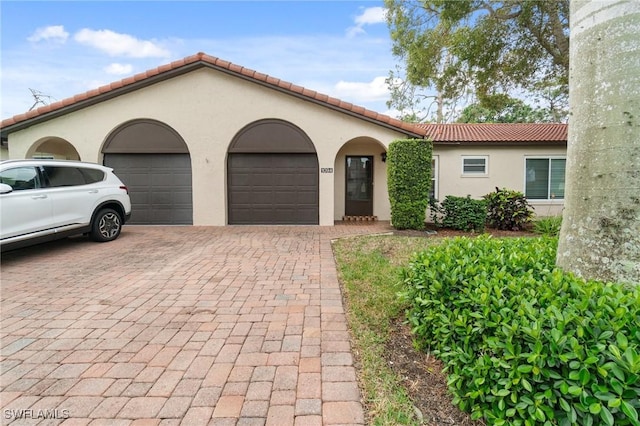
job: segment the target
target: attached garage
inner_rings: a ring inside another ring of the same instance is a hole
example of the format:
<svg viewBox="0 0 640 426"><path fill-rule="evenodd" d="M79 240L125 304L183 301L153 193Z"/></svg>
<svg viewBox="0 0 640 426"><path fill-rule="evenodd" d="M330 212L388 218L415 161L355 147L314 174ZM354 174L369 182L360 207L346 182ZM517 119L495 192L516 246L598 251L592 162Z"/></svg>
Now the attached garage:
<svg viewBox="0 0 640 426"><path fill-rule="evenodd" d="M9 158L28 158L36 155L96 162L112 167L128 187L133 205L131 224L222 226L230 224L252 225L295 224L330 226L346 215L375 216L380 220L390 220L390 207L386 189L386 167L381 156L392 140L424 137L424 131L416 126L335 98L203 53L192 55L5 120L0 125L2 140L1 154ZM347 157L371 167L349 169ZM357 204L365 204L366 209L351 209Z"/></svg>
<svg viewBox="0 0 640 426"><path fill-rule="evenodd" d="M306 134L292 124L278 120L262 120L246 127L237 134L229 149L227 167L228 223L233 224L319 224L319 169L317 155L313 144Z"/></svg>
<svg viewBox="0 0 640 426"><path fill-rule="evenodd" d="M191 160L185 143L175 131L162 123L149 120L137 120L125 124L114 131L107 140L103 150L105 165L113 168L115 172L128 187L132 204L131 224L178 225L193 224L192 183Z"/></svg>

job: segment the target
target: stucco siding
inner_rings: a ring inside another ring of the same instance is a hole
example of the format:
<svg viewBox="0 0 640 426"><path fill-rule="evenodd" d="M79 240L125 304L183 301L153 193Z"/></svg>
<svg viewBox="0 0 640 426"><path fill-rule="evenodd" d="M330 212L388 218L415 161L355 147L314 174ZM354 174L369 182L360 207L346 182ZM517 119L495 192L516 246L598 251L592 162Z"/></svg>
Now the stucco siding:
<svg viewBox="0 0 640 426"><path fill-rule="evenodd" d="M338 150L349 141L365 135L386 147L392 140L405 137L402 133L318 105L220 72L203 68L129 93L10 134L9 139L9 158L24 158L35 143L49 137L63 138L75 147L82 160L102 163L101 149L109 133L123 123L133 119L146 118L158 120L170 126L181 135L188 147L192 164L194 225L225 225L227 221L226 196L226 163L228 146L236 133L249 123L266 118L275 118L287 121L297 126L309 136L316 149L320 168L333 168ZM335 180L343 178L333 173L320 173L320 225L332 225L335 218L334 199ZM381 212L380 219L388 219L384 204L384 197L378 194L380 187L386 188L386 178L383 183L376 180L376 198L382 204L376 209ZM381 173L382 167L376 167L376 179L382 179Z"/></svg>
<svg viewBox="0 0 640 426"><path fill-rule="evenodd" d="M565 157L567 148L551 146L502 146L436 145L432 154L438 158L438 199L443 200L446 195L463 196L469 195L473 198L479 198L488 193L494 191L496 187L505 188L525 192L525 159L529 157ZM462 169L462 156L486 157L488 161L488 173L484 176L464 176ZM536 214L542 216L560 214L563 207L563 200L530 200L530 204L534 207Z"/></svg>

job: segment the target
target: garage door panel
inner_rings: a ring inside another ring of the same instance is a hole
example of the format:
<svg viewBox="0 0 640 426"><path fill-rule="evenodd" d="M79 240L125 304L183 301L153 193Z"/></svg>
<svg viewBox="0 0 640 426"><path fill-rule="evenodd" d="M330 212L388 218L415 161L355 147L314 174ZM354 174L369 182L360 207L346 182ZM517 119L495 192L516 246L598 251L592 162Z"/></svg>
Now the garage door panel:
<svg viewBox="0 0 640 426"><path fill-rule="evenodd" d="M318 196L314 193L307 192L307 193L302 192L298 194L297 204L302 205L315 206L316 200L316 196Z"/></svg>
<svg viewBox="0 0 640 426"><path fill-rule="evenodd" d="M188 220L191 220L192 213L190 209L177 209L170 206L164 207L160 206L154 210L151 215L151 222L156 223L181 223Z"/></svg>
<svg viewBox="0 0 640 426"><path fill-rule="evenodd" d="M312 186L316 179L317 179L316 176L303 175L299 175L296 180L296 184L301 187L308 187Z"/></svg>
<svg viewBox="0 0 640 426"><path fill-rule="evenodd" d="M188 154L105 154L104 164L113 168L115 172L123 181L129 189L132 206L131 224L193 224L191 169L191 162Z"/></svg>
<svg viewBox="0 0 640 426"><path fill-rule="evenodd" d="M316 154L230 154L228 162L228 181L229 223L236 224L318 224L318 166Z"/></svg>
<svg viewBox="0 0 640 426"><path fill-rule="evenodd" d="M253 199L252 194L251 192L241 192L239 191L235 193L234 198L236 206L240 207L245 208L250 205Z"/></svg>
<svg viewBox="0 0 640 426"><path fill-rule="evenodd" d="M260 205L265 206L270 206L274 203L273 195L271 191L255 191L247 202L246 204L260 206Z"/></svg>

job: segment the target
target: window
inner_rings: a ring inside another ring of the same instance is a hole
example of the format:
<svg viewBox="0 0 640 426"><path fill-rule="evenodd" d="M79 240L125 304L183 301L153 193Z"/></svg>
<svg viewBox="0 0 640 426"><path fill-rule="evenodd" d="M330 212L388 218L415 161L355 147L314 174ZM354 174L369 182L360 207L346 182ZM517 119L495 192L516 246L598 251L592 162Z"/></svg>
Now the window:
<svg viewBox="0 0 640 426"><path fill-rule="evenodd" d="M84 176L80 169L75 167L48 166L44 166L45 172L49 180L49 187L61 187L68 186L85 185L86 181Z"/></svg>
<svg viewBox="0 0 640 426"><path fill-rule="evenodd" d="M463 176L479 176L488 174L488 156L462 156L462 172Z"/></svg>
<svg viewBox="0 0 640 426"><path fill-rule="evenodd" d="M41 188L40 179L38 171L33 167L19 167L3 171L0 177L0 182L8 185L12 187L14 191Z"/></svg>
<svg viewBox="0 0 640 426"><path fill-rule="evenodd" d="M525 175L525 195L527 199L537 200L564 199L565 173L566 158L561 157L550 157L546 158L526 158Z"/></svg>
<svg viewBox="0 0 640 426"><path fill-rule="evenodd" d="M438 157L434 156L432 159L431 168L431 178L430 199L438 199Z"/></svg>
<svg viewBox="0 0 640 426"><path fill-rule="evenodd" d="M101 170L89 168L81 168L79 169L84 176L86 183L89 184L99 182L105 180L105 173Z"/></svg>

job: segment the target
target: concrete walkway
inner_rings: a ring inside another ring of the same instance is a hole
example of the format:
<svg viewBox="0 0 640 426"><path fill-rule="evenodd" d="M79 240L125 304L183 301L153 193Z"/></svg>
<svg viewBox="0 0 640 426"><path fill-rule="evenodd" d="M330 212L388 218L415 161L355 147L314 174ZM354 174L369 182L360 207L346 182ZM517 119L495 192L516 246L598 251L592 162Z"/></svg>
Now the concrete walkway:
<svg viewBox="0 0 640 426"><path fill-rule="evenodd" d="M126 227L118 240L102 245L80 238L61 241L3 254L1 268L0 400L2 424L127 425L361 425L365 420L353 362L347 325L330 240L345 235L385 232L390 229L387 223L356 225L319 226L178 227Z"/></svg>

